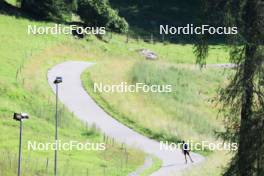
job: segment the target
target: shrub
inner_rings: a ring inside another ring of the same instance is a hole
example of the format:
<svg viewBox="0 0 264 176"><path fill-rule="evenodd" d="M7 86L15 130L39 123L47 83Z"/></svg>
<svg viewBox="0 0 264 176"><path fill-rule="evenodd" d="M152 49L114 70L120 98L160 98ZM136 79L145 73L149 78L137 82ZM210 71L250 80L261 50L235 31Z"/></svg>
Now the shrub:
<svg viewBox="0 0 264 176"><path fill-rule="evenodd" d="M111 8L111 7L108 0L79 0L78 3L77 13L86 24L87 25L100 26L104 26L107 28L120 33L124 33L128 31L128 24L125 19L119 16L117 11Z"/></svg>
<svg viewBox="0 0 264 176"><path fill-rule="evenodd" d="M44 19L61 20L63 19L66 20L66 18L70 17L74 2L76 1L74 0L55 0L57 1L51 0L21 0L21 8L25 11L33 15L38 18Z"/></svg>

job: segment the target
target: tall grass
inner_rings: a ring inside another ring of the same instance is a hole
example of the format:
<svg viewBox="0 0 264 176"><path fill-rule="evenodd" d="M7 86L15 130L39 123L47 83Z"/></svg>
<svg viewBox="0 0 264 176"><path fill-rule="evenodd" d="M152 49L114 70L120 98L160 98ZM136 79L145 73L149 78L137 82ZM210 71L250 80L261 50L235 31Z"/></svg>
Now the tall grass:
<svg viewBox="0 0 264 176"><path fill-rule="evenodd" d="M161 61L155 62L138 60L126 61L113 59L106 61L102 64L95 66L83 76L84 83L88 91L95 99L99 104L120 121L146 135L159 140L167 140L177 142L182 139L195 141L210 140L214 141L214 130L222 130L221 122L217 117L218 109L211 102L217 95L217 89L224 83L229 71L222 69L210 69L200 70L199 68L182 66L176 66L173 64L167 64ZM139 83L162 85L172 85L172 93L146 93L142 92L136 93L93 93L93 82L101 82L105 84L117 84L123 81L126 81L131 84ZM109 72L106 68L114 68Z"/></svg>
<svg viewBox="0 0 264 176"><path fill-rule="evenodd" d="M220 130L220 126L216 121L215 114L217 113L217 109L211 109L210 101L215 97L218 86L222 83L225 78L223 75L224 71L222 70L203 70L171 66L163 66L156 64L146 62L140 63L134 65L130 73L131 77L132 83L138 83L136 82L144 83L148 85L172 85L172 92L166 93L158 93L142 94L149 103L154 104L170 117L171 127L169 128L175 128L176 132L178 138L187 137L184 133L196 133L212 137L215 130ZM170 135L174 135L170 131L166 131ZM151 114L146 118L150 118ZM162 117L160 117L161 121Z"/></svg>
<svg viewBox="0 0 264 176"><path fill-rule="evenodd" d="M86 83L86 89L92 89L91 82L118 83L125 81L132 83L138 80L148 83L161 83L182 84L171 94L162 95L141 93L135 94L95 94L89 92L107 111L127 125L153 138L167 140L190 139L199 140L212 138L212 129L206 129L193 114L197 114L208 127L217 129L222 127L215 119L215 111L207 100L214 96L216 85L224 79L221 70L209 70L201 72L197 70L179 68L172 66L176 63L194 63L194 56L192 52L192 45L148 44L140 40L130 40L126 44L125 37L120 35L115 35L107 42L99 41L92 36L84 41L78 41L68 36L36 35L27 35L27 24L35 24L41 26L53 25L51 23L30 21L25 19L0 15L0 52L0 60L1 64L0 75L0 126L1 130L0 137L0 151L9 152L14 156L17 152L18 124L10 118L14 111L26 111L32 116L24 125L24 133L23 154L26 158L30 154L31 158L40 158L41 162L53 156L53 151L42 152L29 152L26 148L26 141L31 140L42 142L48 142L53 141L54 127L54 98L46 79L47 70L57 63L68 60L97 60L98 64L91 69L90 73L85 74L83 78ZM123 156L124 152L120 152L120 146L114 142L107 152L80 152L76 151L59 153L60 171L81 175L88 168L90 175L126 175L143 163L144 154L137 150L127 149L129 159L125 167L120 167L124 160ZM79 121L64 107L60 104L61 114L59 136L64 141L72 140L98 142L102 141L104 137L96 132L92 131ZM209 63L226 62L227 53L224 46L211 47L209 58ZM160 62L156 63L142 62L143 58L136 51L142 48L149 48L158 54ZM14 175L15 170L12 163L12 168L6 167L9 159L4 159L0 166L0 171L4 170L5 175ZM43 175L45 168L40 165L41 173L31 163L28 167L33 171L26 175ZM198 96L192 85L201 90L202 94ZM190 97L185 99L180 93ZM69 167L67 167L66 161L70 161ZM180 113L183 108L185 114Z"/></svg>
<svg viewBox="0 0 264 176"><path fill-rule="evenodd" d="M88 92L101 107L118 120L130 127L143 134L157 140L166 140L176 142L180 140L191 140L194 142L199 142L203 141L216 142L215 136L214 132L223 130L221 120L218 116L218 107L214 101L217 96L217 90L226 84L228 75L233 73L230 69L216 68L208 68L200 70L199 67L194 67L193 65L177 64L166 59L157 61L149 61L133 55L133 50L126 56L115 58L110 57L104 58L97 64L85 72L82 76L84 85ZM117 93L93 92L93 84L102 82L104 84L118 84L125 81L132 85L139 82L150 85L157 84L170 84L173 88L171 93ZM201 173L207 174L221 175L221 167L226 164L230 155L214 152L202 151L201 154L209 155L208 161L201 166L193 169L198 172L187 171L186 174L193 175L198 175ZM182 58L187 58L185 63L190 63L187 57ZM185 46L182 46L182 50L185 51ZM211 163L216 163L212 167Z"/></svg>

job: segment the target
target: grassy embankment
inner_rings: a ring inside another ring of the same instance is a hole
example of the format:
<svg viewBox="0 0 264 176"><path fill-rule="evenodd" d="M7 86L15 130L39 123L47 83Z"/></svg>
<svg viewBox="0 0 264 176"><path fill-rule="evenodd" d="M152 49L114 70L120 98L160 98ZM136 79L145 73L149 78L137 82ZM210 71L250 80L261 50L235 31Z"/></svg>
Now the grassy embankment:
<svg viewBox="0 0 264 176"><path fill-rule="evenodd" d="M114 36L110 44L96 43L96 45L104 49L106 54L116 56L114 57L103 57L96 65L89 69L83 76L83 81L86 88L89 93L95 100L100 105L110 114L118 120L130 127L143 134L157 140L168 140L172 142L177 142L182 139L197 142L205 141L216 142L214 134L215 130L224 130L220 119L217 118L218 109L216 104L211 102L217 95L217 90L220 86L224 86L227 81L227 76L230 72L229 69L215 68L209 68L201 70L188 64L195 64L195 58L192 45L175 45L171 44L163 45L162 43L148 44L142 41L130 40L129 44L124 44L125 38L120 36ZM169 84L173 85L173 93L145 93L141 92L137 93L95 93L93 90L93 82L112 85L127 81L129 85L141 82L149 85L154 84ZM200 152L206 155L211 154L206 163L201 167L197 168L199 174L204 173L213 173L218 176L221 170L221 166L227 163L229 156L224 152L211 152L206 151ZM228 62L228 49L224 46L211 46L208 63L224 63ZM155 61L147 61L136 52L136 49L147 48L152 50L159 55L159 60ZM206 166L214 161L215 159L215 165L211 167Z"/></svg>
<svg viewBox="0 0 264 176"><path fill-rule="evenodd" d="M216 119L217 109L210 101L217 95L215 90L226 81L226 77L229 71L225 69L215 68L210 68L202 70L196 67L189 65L195 63L195 58L192 53L192 45L165 45L160 44L152 45L141 42L139 43L133 42L126 45L122 43L121 37L117 36L110 44L95 44L98 46L105 48L105 53L119 55L114 58L102 58L96 65L89 69L86 75L89 77L83 77L86 87L99 104L111 113L119 120L146 135L159 140L164 140L177 141L183 139L191 139L195 141L208 140L213 140L214 130L222 130L221 121ZM155 84L169 84L173 86L171 93L103 93L94 93L93 88L93 82L108 84L118 84L125 81L132 85L138 82L150 85ZM209 58L209 63L221 63L226 62L227 53L224 51L224 47L216 46L211 50ZM141 48L150 48L160 55L159 61L147 61L138 54L136 50ZM219 58L215 58L216 52Z"/></svg>
<svg viewBox="0 0 264 176"><path fill-rule="evenodd" d="M17 163L19 123L12 119L13 112L26 112L30 115L30 119L24 122L23 137L22 175L52 175L53 171L53 157L54 155L52 150L44 151L29 151L27 148L27 141L34 141L46 143L54 141L54 96L47 82L46 76L47 70L57 63L67 60L95 60L101 51L101 48L94 52L87 41L78 41L70 36L32 35L27 35L27 24L34 24L42 26L53 25L50 23L30 21L26 19L13 17L4 15L0 15L0 96L0 150L1 154L0 163L0 175L8 176L15 175L16 171ZM107 147L106 151L59 151L59 175L88 175L94 175L98 176L103 175L126 175L134 170L143 164L145 155L140 151L128 148L126 150L121 148L121 144L114 143L109 139L107 143ZM103 139L103 135L94 128L88 127L81 122L60 103L59 135L59 139L65 142L73 141L87 142L107 142Z"/></svg>

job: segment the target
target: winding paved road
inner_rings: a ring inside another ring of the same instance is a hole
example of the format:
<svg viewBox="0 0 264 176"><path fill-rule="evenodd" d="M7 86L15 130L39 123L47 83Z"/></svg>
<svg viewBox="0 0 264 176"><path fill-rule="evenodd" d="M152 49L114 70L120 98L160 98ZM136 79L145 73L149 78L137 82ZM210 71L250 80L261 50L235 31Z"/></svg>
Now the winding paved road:
<svg viewBox="0 0 264 176"><path fill-rule="evenodd" d="M160 150L160 145L159 143L140 134L120 123L109 115L95 103L91 97L87 93L83 88L80 76L84 70L93 65L93 63L87 62L70 61L57 65L51 69L48 73L48 81L54 92L55 88L53 81L56 76L63 76L63 84L60 84L59 91L59 97L60 101L66 105L70 111L71 111L78 117L82 120L87 122L90 124L94 124L98 127L105 133L109 136L114 138L118 141L126 144L130 146L138 148L144 151L149 154L154 155L161 159L163 163L162 167L159 170L152 174L152 176L168 176L172 175L174 176L182 170L195 164L202 162L204 158L198 154L192 153L192 157L194 161L194 164L185 164L183 155L181 151L179 150L172 151Z"/></svg>

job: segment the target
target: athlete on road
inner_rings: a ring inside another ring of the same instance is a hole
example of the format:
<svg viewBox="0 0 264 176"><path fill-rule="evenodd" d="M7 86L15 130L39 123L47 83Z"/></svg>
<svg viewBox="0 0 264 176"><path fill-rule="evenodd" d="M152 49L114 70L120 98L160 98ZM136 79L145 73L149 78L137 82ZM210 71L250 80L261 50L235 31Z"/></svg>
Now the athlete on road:
<svg viewBox="0 0 264 176"><path fill-rule="evenodd" d="M190 149L187 143L184 142L186 141L182 141L182 150L185 157L185 162L187 165L187 159L186 155L190 156L189 157L191 162L193 163L193 161L190 155Z"/></svg>

